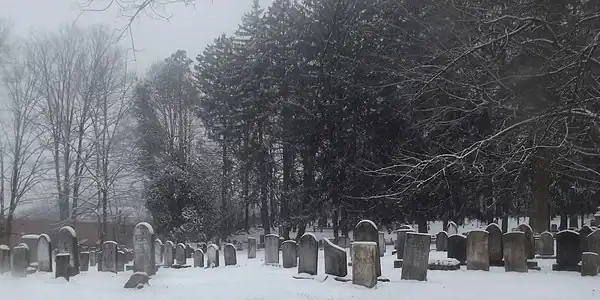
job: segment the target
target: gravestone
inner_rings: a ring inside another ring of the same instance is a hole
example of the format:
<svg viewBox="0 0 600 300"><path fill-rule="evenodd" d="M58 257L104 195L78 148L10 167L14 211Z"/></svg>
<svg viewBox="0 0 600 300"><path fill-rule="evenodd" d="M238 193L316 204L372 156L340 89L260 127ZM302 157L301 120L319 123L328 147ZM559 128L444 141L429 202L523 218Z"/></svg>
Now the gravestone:
<svg viewBox="0 0 600 300"><path fill-rule="evenodd" d="M556 224L551 224L551 227L550 232L554 233L558 232L558 225Z"/></svg>
<svg viewBox="0 0 600 300"><path fill-rule="evenodd" d="M256 258L256 253L257 247L256 238L254 237L248 237L248 259L252 259Z"/></svg>
<svg viewBox="0 0 600 300"><path fill-rule="evenodd" d="M488 238L489 260L489 264L492 266L503 266L503 234L501 229L499 225L495 223L491 223L485 229L488 233Z"/></svg>
<svg viewBox="0 0 600 300"><path fill-rule="evenodd" d="M571 230L564 230L556 233L556 263L552 267L553 270L558 271L579 271L578 264L581 258L580 247L580 240L579 233L575 231Z"/></svg>
<svg viewBox="0 0 600 300"><path fill-rule="evenodd" d="M225 266L234 265L238 264L237 263L237 252L234 245L230 243L226 243L223 248L224 254L224 262Z"/></svg>
<svg viewBox="0 0 600 300"><path fill-rule="evenodd" d="M398 230L411 230L413 229L410 225L406 224L402 224L404 225L400 225L397 229Z"/></svg>
<svg viewBox="0 0 600 300"><path fill-rule="evenodd" d="M163 254L164 266L169 267L171 267L174 263L174 254L173 256L174 248L174 243L171 241L167 241L164 243L163 250Z"/></svg>
<svg viewBox="0 0 600 300"><path fill-rule="evenodd" d="M447 233L444 231L440 231L436 236L436 251L447 251L447 247L448 237Z"/></svg>
<svg viewBox="0 0 600 300"><path fill-rule="evenodd" d="M596 230L590 234L587 238L588 246L588 251L591 252L596 253L600 255L600 230Z"/></svg>
<svg viewBox="0 0 600 300"><path fill-rule="evenodd" d="M490 254L489 249L489 235L487 231L479 230L473 230L468 233L466 241L466 246L467 256L466 260L467 270L478 270L489 271L490 264L489 259Z"/></svg>
<svg viewBox="0 0 600 300"><path fill-rule="evenodd" d="M318 259L318 243L316 237L311 233L306 233L302 235L299 241L298 273L306 273L312 275L317 275Z"/></svg>
<svg viewBox="0 0 600 300"><path fill-rule="evenodd" d="M207 247L207 267L210 268L218 267L219 265L219 253L218 246L214 244L209 244Z"/></svg>
<svg viewBox="0 0 600 300"><path fill-rule="evenodd" d="M376 269L376 273L378 277L381 276L381 266L379 252L379 247L378 242L379 242L377 226L370 220L361 220L356 226L353 233L355 241L374 242L377 244L376 254L377 256L375 265Z"/></svg>
<svg viewBox="0 0 600 300"><path fill-rule="evenodd" d="M364 286L368 288L372 288L376 286L377 282L377 265L379 256L378 255L378 246L376 242L362 241L354 241L352 244L352 260L353 264L352 271L352 283L358 285Z"/></svg>
<svg viewBox="0 0 600 300"><path fill-rule="evenodd" d="M204 253L202 249L199 248L195 250L194 255L194 267L204 267Z"/></svg>
<svg viewBox="0 0 600 300"><path fill-rule="evenodd" d="M327 274L339 277L343 277L347 276L347 255L345 249L335 244L328 239L324 239L324 254L325 274Z"/></svg>
<svg viewBox="0 0 600 300"><path fill-rule="evenodd" d="M421 233L412 233L407 233L404 249L403 262L401 277L402 280L410 280L427 281L427 276L428 264L429 260L430 242L431 238L429 234Z"/></svg>
<svg viewBox="0 0 600 300"><path fill-rule="evenodd" d="M27 277L27 269L30 263L29 247L24 243L22 243L12 249L11 268L11 272L12 276L17 277Z"/></svg>
<svg viewBox="0 0 600 300"><path fill-rule="evenodd" d="M121 272L125 271L125 264L126 260L125 253L126 252L118 250L117 253L117 269L116 267L117 272Z"/></svg>
<svg viewBox="0 0 600 300"><path fill-rule="evenodd" d="M545 231L540 235L539 242L539 254L543 257L553 257L554 255L554 238L551 232Z"/></svg>
<svg viewBox="0 0 600 300"><path fill-rule="evenodd" d="M594 216L594 220L598 227L599 225L600 227L600 211L599 211L595 213Z"/></svg>
<svg viewBox="0 0 600 300"><path fill-rule="evenodd" d="M590 234L594 231L587 225L585 225L579 229L580 245L580 251L581 253L585 252L589 252L587 239L589 234Z"/></svg>
<svg viewBox="0 0 600 300"><path fill-rule="evenodd" d="M186 248L185 244L181 243L178 243L176 247L176 252L175 250L176 256L175 254L177 266L178 265L182 266L186 264Z"/></svg>
<svg viewBox="0 0 600 300"><path fill-rule="evenodd" d="M90 252L86 251L82 252L80 252L79 256L80 264L80 271L83 272L87 272L89 268Z"/></svg>
<svg viewBox="0 0 600 300"><path fill-rule="evenodd" d="M521 272L523 273L528 272L527 263L526 240L526 236L524 232L520 231L512 231L514 232L505 233L503 236L503 244L504 260L505 272Z"/></svg>
<svg viewBox="0 0 600 300"><path fill-rule="evenodd" d="M458 227L456 223L452 221L448 222L448 223L446 231L448 235L449 236L458 234Z"/></svg>
<svg viewBox="0 0 600 300"><path fill-rule="evenodd" d="M156 270L155 264L155 253L154 251L155 239L153 227L148 222L139 222L134 229L133 236L134 272L143 272L149 275L154 275Z"/></svg>
<svg viewBox="0 0 600 300"><path fill-rule="evenodd" d="M396 252L396 257L399 261L403 259L404 249L405 242L407 233L411 232L415 232L414 229L400 229L396 231L396 236L397 238L395 247L397 251Z"/></svg>
<svg viewBox="0 0 600 300"><path fill-rule="evenodd" d="M265 235L261 234L260 236L259 234L259 242L260 248L263 248L265 243Z"/></svg>
<svg viewBox="0 0 600 300"><path fill-rule="evenodd" d="M97 252L94 250L90 250L89 253L90 253L89 258L90 266L92 266L92 267L97 265Z"/></svg>
<svg viewBox="0 0 600 300"><path fill-rule="evenodd" d="M38 266L38 272L53 272L52 249L52 244L50 238L47 234L41 234L37 243L37 249L33 250L34 249L30 249L37 252Z"/></svg>
<svg viewBox="0 0 600 300"><path fill-rule="evenodd" d="M264 239L265 247L265 264L279 264L279 236L274 234L267 234L269 235L265 235Z"/></svg>
<svg viewBox="0 0 600 300"><path fill-rule="evenodd" d="M29 258L30 264L33 264L38 262L37 255L37 246L40 236L41 235L35 234L26 234L21 236L21 243L23 243L27 245L29 249Z"/></svg>
<svg viewBox="0 0 600 300"><path fill-rule="evenodd" d="M191 244L187 243L185 244L186 246L186 259L191 259L193 255L194 251L194 249Z"/></svg>
<svg viewBox="0 0 600 300"><path fill-rule="evenodd" d="M154 244L154 248L155 262L154 260L155 265L162 265L163 261L163 244L161 240L159 239L155 239Z"/></svg>
<svg viewBox="0 0 600 300"><path fill-rule="evenodd" d="M447 258L453 258L457 259L463 266L466 262L466 237L463 235L455 234L448 237L448 245Z"/></svg>
<svg viewBox="0 0 600 300"><path fill-rule="evenodd" d="M525 233L525 247L527 258L528 259L533 259L535 256L535 244L534 239L533 232L531 228L528 224L521 224L517 226L517 230Z"/></svg>
<svg viewBox="0 0 600 300"><path fill-rule="evenodd" d="M11 267L11 252L10 248L6 245L1 245L0 243L0 274L6 273L6 272L10 271Z"/></svg>
<svg viewBox="0 0 600 300"><path fill-rule="evenodd" d="M384 232L379 232L378 235L379 257L383 257L386 250L385 236Z"/></svg>
<svg viewBox="0 0 600 300"><path fill-rule="evenodd" d="M56 264L55 267L55 278L61 278L59 277L65 278L68 282L71 276L71 270L70 263L71 259L69 253L57 253L55 259Z"/></svg>
<svg viewBox="0 0 600 300"><path fill-rule="evenodd" d="M57 244L58 253L68 253L70 261L69 264L69 277L79 274L79 253L77 236L75 231L72 227L68 226L63 226L58 233Z"/></svg>
<svg viewBox="0 0 600 300"><path fill-rule="evenodd" d="M599 256L597 253L591 252L585 252L583 253L582 253L581 276L594 276L598 275L599 261Z"/></svg>
<svg viewBox="0 0 600 300"><path fill-rule="evenodd" d="M102 266L101 268L102 272L110 272L117 273L117 243L113 241L105 241L102 246L102 258L101 262Z"/></svg>
<svg viewBox="0 0 600 300"><path fill-rule="evenodd" d="M298 259L297 255L298 253L297 245L296 241L292 240L287 240L282 243L282 262L283 268L290 268L297 267L297 263Z"/></svg>

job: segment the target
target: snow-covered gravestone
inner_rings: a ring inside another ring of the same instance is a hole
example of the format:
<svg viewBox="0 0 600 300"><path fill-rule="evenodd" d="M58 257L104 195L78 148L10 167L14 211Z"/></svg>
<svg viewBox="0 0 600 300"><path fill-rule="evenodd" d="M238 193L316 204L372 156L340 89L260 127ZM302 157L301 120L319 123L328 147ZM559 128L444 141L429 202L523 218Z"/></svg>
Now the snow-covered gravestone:
<svg viewBox="0 0 600 300"><path fill-rule="evenodd" d="M478 270L489 271L490 264L489 261L489 255L488 232L481 230L473 230L468 233L466 241L467 260L466 262L467 266L467 270Z"/></svg>
<svg viewBox="0 0 600 300"><path fill-rule="evenodd" d="M15 277L25 277L27 274L27 269L30 263L30 253L29 248L26 243L22 243L12 249L12 256L11 267L12 265L11 274Z"/></svg>
<svg viewBox="0 0 600 300"><path fill-rule="evenodd" d="M527 244L525 233L521 231L514 231L503 234L503 244L504 260L505 272L521 272L523 273L528 272L527 263L526 242Z"/></svg>
<svg viewBox="0 0 600 300"><path fill-rule="evenodd" d="M463 266L466 262L466 237L463 235L455 234L448 237L448 245L447 258L453 258L457 259Z"/></svg>
<svg viewBox="0 0 600 300"><path fill-rule="evenodd" d="M540 235L539 242L539 254L543 257L550 257L554 256L554 238L553 236L550 232L546 231Z"/></svg>
<svg viewBox="0 0 600 300"><path fill-rule="evenodd" d="M105 241L102 246L102 258L101 262L102 264L101 268L102 272L110 272L117 273L117 243L113 241Z"/></svg>
<svg viewBox="0 0 600 300"><path fill-rule="evenodd" d="M79 274L80 265L79 262L79 253L78 242L76 232L72 227L68 226L63 226L58 233L57 244L58 253L65 253L69 254L69 277Z"/></svg>
<svg viewBox="0 0 600 300"><path fill-rule="evenodd" d="M248 237L248 259L251 259L256 258L257 243L255 237Z"/></svg>
<svg viewBox="0 0 600 300"><path fill-rule="evenodd" d="M6 273L6 272L10 271L11 265L11 252L10 248L6 245L4 245L0 244L0 274Z"/></svg>
<svg viewBox="0 0 600 300"><path fill-rule="evenodd" d="M503 246L502 237L503 233L499 225L495 223L491 223L485 229L488 233L488 239L489 261L490 265L495 266L502 266L503 254Z"/></svg>
<svg viewBox="0 0 600 300"><path fill-rule="evenodd" d="M209 244L207 247L207 267L210 268L218 267L219 265L219 253L218 246L214 244Z"/></svg>
<svg viewBox="0 0 600 300"><path fill-rule="evenodd" d="M162 265L163 261L163 244L161 240L157 238L154 242L154 246L155 264L158 265Z"/></svg>
<svg viewBox="0 0 600 300"><path fill-rule="evenodd" d="M440 231L436 236L436 251L447 251L447 247L448 237L447 233L444 231Z"/></svg>
<svg viewBox="0 0 600 300"><path fill-rule="evenodd" d="M410 280L427 281L427 276L428 264L429 260L430 242L431 238L429 234L421 233L415 233L411 232L407 233L404 250L402 271L401 274L401 279L406 280Z"/></svg>
<svg viewBox="0 0 600 300"><path fill-rule="evenodd" d="M335 244L328 239L324 239L324 254L325 274L328 274L339 277L343 277L347 276L347 257L345 249Z"/></svg>
<svg viewBox="0 0 600 300"><path fill-rule="evenodd" d="M531 228L528 224L521 224L517 226L517 230L525 233L525 237L526 239L525 244L526 254L528 259L533 259L535 256L535 244L534 239L533 232Z"/></svg>
<svg viewBox="0 0 600 300"><path fill-rule="evenodd" d="M134 272L144 272L149 275L154 275L156 269L155 265L154 240L154 231L151 225L146 222L140 222L135 226L133 236L134 268Z"/></svg>
<svg viewBox="0 0 600 300"><path fill-rule="evenodd" d="M314 234L310 233L306 233L302 235L299 241L299 245L298 274L305 273L312 275L317 275L318 259L318 242Z"/></svg>
<svg viewBox="0 0 600 300"><path fill-rule="evenodd" d="M31 264L37 263L38 259L37 258L37 245L40 235L36 234L26 234L21 236L21 242L27 245L29 249L30 261Z"/></svg>
<svg viewBox="0 0 600 300"><path fill-rule="evenodd" d="M232 265L236 265L237 263L237 259L236 255L237 255L236 249L234 245L230 243L226 243L224 246L223 250L224 254L224 265L227 266Z"/></svg>
<svg viewBox="0 0 600 300"><path fill-rule="evenodd" d="M46 234L40 234L37 244L37 249L33 250L36 252L38 261L38 272L53 272L52 253L52 245L50 237Z"/></svg>
<svg viewBox="0 0 600 300"><path fill-rule="evenodd" d="M265 238L265 264L272 264L276 265L279 264L279 236L274 234L266 234L264 240Z"/></svg>
<svg viewBox="0 0 600 300"><path fill-rule="evenodd" d="M181 243L178 243L176 247L175 254L176 252L176 263L181 266L185 265L186 263L186 248L185 244Z"/></svg>
<svg viewBox="0 0 600 300"><path fill-rule="evenodd" d="M353 233L355 241L362 242L375 242L377 245L376 254L377 256L375 265L376 269L376 274L378 277L381 276L381 268L379 252L379 247L378 242L379 242L377 226L370 220L361 220L356 226Z"/></svg>
<svg viewBox="0 0 600 300"><path fill-rule="evenodd" d="M292 240L287 240L282 243L282 262L283 268L290 268L297 267L297 245L296 241Z"/></svg>
<svg viewBox="0 0 600 300"><path fill-rule="evenodd" d="M55 278L59 278L62 277L69 281L70 275L70 254L68 253L57 253L55 260L56 264L55 269Z"/></svg>
<svg viewBox="0 0 600 300"><path fill-rule="evenodd" d="M169 267L171 267L174 263L174 258L173 253L174 245L172 241L165 241L163 252L164 266Z"/></svg>
<svg viewBox="0 0 600 300"><path fill-rule="evenodd" d="M202 249L199 248L195 250L193 260L194 258L194 267L204 267L204 253Z"/></svg>
<svg viewBox="0 0 600 300"><path fill-rule="evenodd" d="M458 227L456 223L452 221L448 222L448 223L446 231L448 235L449 236L453 235L458 234Z"/></svg>
<svg viewBox="0 0 600 300"><path fill-rule="evenodd" d="M352 245L353 250L352 259L353 264L352 273L352 283L358 285L364 286L368 288L372 288L376 286L377 280L376 264L379 257L377 253L378 251L378 246L376 242L354 241Z"/></svg>

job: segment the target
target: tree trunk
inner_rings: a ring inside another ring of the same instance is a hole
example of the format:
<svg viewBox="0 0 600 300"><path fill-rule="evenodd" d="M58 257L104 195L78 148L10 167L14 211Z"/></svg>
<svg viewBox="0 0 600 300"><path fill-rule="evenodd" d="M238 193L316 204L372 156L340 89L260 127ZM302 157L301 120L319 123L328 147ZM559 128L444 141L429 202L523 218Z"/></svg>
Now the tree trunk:
<svg viewBox="0 0 600 300"><path fill-rule="evenodd" d="M548 202L550 198L550 186L551 182L550 163L546 158L546 151L539 151L533 158L533 167L532 190L532 203L531 208L532 228L535 233L541 233L550 229L547 226L549 218L549 209Z"/></svg>
<svg viewBox="0 0 600 300"><path fill-rule="evenodd" d="M262 129L261 127L259 130L259 143L260 147L259 168L259 187L260 191L261 213L261 219L265 236L270 233L269 210L268 196L267 167L266 157L267 159L267 152L264 145Z"/></svg>

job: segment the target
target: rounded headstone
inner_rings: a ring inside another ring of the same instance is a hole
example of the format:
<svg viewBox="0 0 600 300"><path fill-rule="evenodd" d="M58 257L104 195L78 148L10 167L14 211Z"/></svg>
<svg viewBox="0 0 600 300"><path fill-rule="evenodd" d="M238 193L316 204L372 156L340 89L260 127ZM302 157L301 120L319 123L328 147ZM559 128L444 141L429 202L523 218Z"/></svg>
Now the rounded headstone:
<svg viewBox="0 0 600 300"><path fill-rule="evenodd" d="M311 233L306 233L299 239L298 260L298 273L306 273L312 275L317 275L318 261L318 243L316 237Z"/></svg>
<svg viewBox="0 0 600 300"><path fill-rule="evenodd" d="M448 237L447 233L444 231L440 231L436 236L436 251L447 251L447 247Z"/></svg>
<svg viewBox="0 0 600 300"><path fill-rule="evenodd" d="M546 231L541 234L540 233L539 244L539 254L543 256L554 256L554 237L551 232Z"/></svg>
<svg viewBox="0 0 600 300"><path fill-rule="evenodd" d="M491 223L485 229L488 233L488 239L489 259L490 265L498 266L502 265L503 255L503 246L502 237L503 233L499 225L495 223Z"/></svg>
<svg viewBox="0 0 600 300"><path fill-rule="evenodd" d="M149 275L154 275L156 270L155 263L155 249L154 251L155 244L154 231L151 225L146 222L140 222L134 227L133 238L134 272L144 272Z"/></svg>
<svg viewBox="0 0 600 300"><path fill-rule="evenodd" d="M503 238L504 264L506 272L528 272L527 264L526 243L526 236L524 232L520 231L514 231L503 234Z"/></svg>
<svg viewBox="0 0 600 300"><path fill-rule="evenodd" d="M448 237L448 246L447 257L457 259L461 265L466 263L466 237L463 235L455 234Z"/></svg>
<svg viewBox="0 0 600 300"><path fill-rule="evenodd" d="M488 232L481 230L473 230L468 233L466 242L467 258L466 264L467 266L467 270L478 270L489 271L489 255Z"/></svg>
<svg viewBox="0 0 600 300"><path fill-rule="evenodd" d="M535 244L534 239L533 232L531 228L528 224L521 224L517 226L517 230L523 232L525 235L525 247L527 258L528 259L533 259L535 256Z"/></svg>
<svg viewBox="0 0 600 300"><path fill-rule="evenodd" d="M377 245L377 249L376 270L377 276L381 276L381 268L379 252L379 244L378 231L377 227L373 221L367 220L361 220L356 226L354 230L354 240L357 241L375 242Z"/></svg>

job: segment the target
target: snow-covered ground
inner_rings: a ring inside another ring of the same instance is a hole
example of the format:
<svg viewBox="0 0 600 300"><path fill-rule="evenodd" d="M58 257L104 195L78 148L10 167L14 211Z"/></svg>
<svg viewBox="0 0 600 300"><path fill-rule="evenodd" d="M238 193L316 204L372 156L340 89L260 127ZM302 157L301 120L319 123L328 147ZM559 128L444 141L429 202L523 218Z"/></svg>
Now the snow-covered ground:
<svg viewBox="0 0 600 300"><path fill-rule="evenodd" d="M600 277L581 277L579 273L550 271L553 260L539 260L542 271L531 271L525 274L505 273L503 268L492 267L490 272L461 270L457 271L428 271L428 282L400 281L401 269L393 269L392 246L388 246L386 254L382 259L382 272L391 282L380 282L373 290L337 281L330 277L323 282L312 280L299 280L291 277L297 273L297 268L287 269L263 265L264 252L259 249L256 259L248 260L246 251L238 251L238 265L211 269L196 268L180 269L161 269L150 281L151 286L138 290L127 290L122 287L133 272L114 274L97 272L95 267L73 278L68 282L63 279L54 279L52 273L36 273L25 278L17 279L8 274L0 275L0 299L90 300L127 299L153 300L174 299L246 300L346 300L350 299L395 300L483 300L561 300L570 299L585 300L600 299ZM445 258L445 252L431 251L430 259ZM319 275L324 273L323 253L320 249Z"/></svg>

